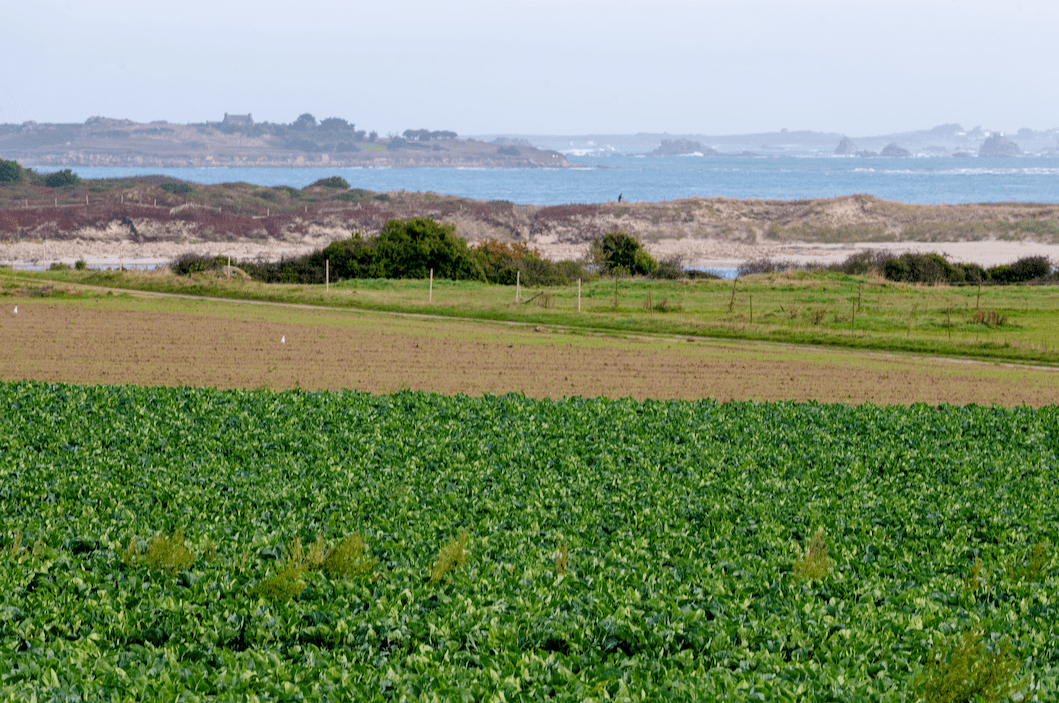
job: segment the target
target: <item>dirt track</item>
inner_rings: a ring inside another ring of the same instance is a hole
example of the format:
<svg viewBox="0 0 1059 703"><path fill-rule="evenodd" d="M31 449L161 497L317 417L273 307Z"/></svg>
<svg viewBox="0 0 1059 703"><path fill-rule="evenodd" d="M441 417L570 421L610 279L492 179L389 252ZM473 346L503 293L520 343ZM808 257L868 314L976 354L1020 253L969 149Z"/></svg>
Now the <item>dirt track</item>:
<svg viewBox="0 0 1059 703"><path fill-rule="evenodd" d="M813 400L859 404L966 403L1038 406L1059 403L1059 370L733 342L619 338L544 331L504 325L190 300L131 298L122 296L77 300L6 298L0 313L0 379L85 383L327 389L353 388L380 394L407 388L445 393L494 394L521 392L534 397L590 396L695 399Z"/></svg>

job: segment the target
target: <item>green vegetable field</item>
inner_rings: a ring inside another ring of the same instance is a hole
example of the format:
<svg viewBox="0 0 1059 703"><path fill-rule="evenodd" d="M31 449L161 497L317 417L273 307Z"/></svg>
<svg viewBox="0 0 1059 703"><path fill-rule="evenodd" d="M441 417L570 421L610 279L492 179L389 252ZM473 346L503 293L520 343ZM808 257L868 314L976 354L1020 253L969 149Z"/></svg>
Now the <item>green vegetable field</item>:
<svg viewBox="0 0 1059 703"><path fill-rule="evenodd" d="M694 402L446 396L404 392L394 395L61 385L0 383L0 697L10 700L672 700L865 701L1054 699L1059 678L1059 409Z"/></svg>

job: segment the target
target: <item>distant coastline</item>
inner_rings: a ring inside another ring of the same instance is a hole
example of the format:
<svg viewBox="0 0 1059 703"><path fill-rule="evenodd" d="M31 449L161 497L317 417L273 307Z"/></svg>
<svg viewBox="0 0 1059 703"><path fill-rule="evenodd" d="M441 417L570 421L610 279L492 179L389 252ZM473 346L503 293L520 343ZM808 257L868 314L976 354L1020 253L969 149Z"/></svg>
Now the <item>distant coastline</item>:
<svg viewBox="0 0 1059 703"><path fill-rule="evenodd" d="M251 116L225 115L224 122L181 125L161 121L147 124L104 118L91 118L83 124L22 123L0 125L0 158L51 168L86 167L206 168L215 167L299 168L360 167L404 168L438 167L495 168L568 168L572 166L560 152L500 138L487 143L470 138L460 138L452 131L406 130L404 136L368 134L339 118L330 118L318 124L310 114L289 125L254 123Z"/></svg>
<svg viewBox="0 0 1059 703"><path fill-rule="evenodd" d="M549 135L499 133L459 137L453 131L407 130L400 135L368 134L342 119L329 118L319 123L308 113L291 124L254 123L251 115L225 115L222 121L180 125L162 121L147 123L96 117L79 124L40 123L0 124L0 158L51 168L88 167L207 168L211 167L310 168L571 168L567 157L641 156L761 157L784 156L847 158L882 156L909 158L956 157L1014 157L1059 156L1059 129L1037 130L1022 128L1013 133L947 123L925 130L870 136L856 136L807 130L731 135L673 134L668 133Z"/></svg>

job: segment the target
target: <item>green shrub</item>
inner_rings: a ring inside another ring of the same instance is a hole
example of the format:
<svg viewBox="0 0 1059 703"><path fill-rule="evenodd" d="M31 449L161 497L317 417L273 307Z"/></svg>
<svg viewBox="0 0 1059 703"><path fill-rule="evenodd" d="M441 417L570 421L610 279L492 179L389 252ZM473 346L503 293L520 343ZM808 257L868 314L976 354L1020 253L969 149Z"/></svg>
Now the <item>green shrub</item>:
<svg viewBox="0 0 1059 703"><path fill-rule="evenodd" d="M623 231L615 230L605 235L602 239L594 240L591 246L591 257L602 273L609 274L623 274L640 275L649 274L657 268L658 264L643 248L641 243L633 236Z"/></svg>
<svg viewBox="0 0 1059 703"><path fill-rule="evenodd" d="M685 275L682 256L678 255L674 255L660 261L655 269L650 273L650 277L654 279L671 280L682 279Z"/></svg>
<svg viewBox="0 0 1059 703"><path fill-rule="evenodd" d="M991 282L1006 284L1018 283L1046 277L1051 273L1052 267L1050 259L1044 256L1032 256L1020 259L1012 264L994 266L986 270L985 274Z"/></svg>
<svg viewBox="0 0 1059 703"><path fill-rule="evenodd" d="M20 164L14 161L0 159L0 182L10 182L15 183L24 180L26 170L22 168Z"/></svg>
<svg viewBox="0 0 1059 703"><path fill-rule="evenodd" d="M364 238L358 232L346 240L337 240L325 248L305 255L276 262L240 262L240 268L252 278L264 282L324 284L326 262L330 259L330 276L333 281L356 278L427 278L433 268L434 277L453 280L487 280L482 267L463 239L455 236L455 225L443 225L429 218L416 218L409 220L391 219L376 238ZM204 260L187 255L173 265L183 267L209 265Z"/></svg>
<svg viewBox="0 0 1059 703"><path fill-rule="evenodd" d="M455 235L455 225L444 225L430 218L413 218L408 220L391 219L383 227L375 241L375 251L384 269L386 278L427 278L432 268L436 277L454 280L485 280L484 272L472 254L465 240Z"/></svg>
<svg viewBox="0 0 1059 703"><path fill-rule="evenodd" d="M376 258L374 250L374 240L364 238L357 232L348 239L334 241L323 250L324 258L330 259L331 274L335 280L340 280L356 278L383 278L383 268Z"/></svg>
<svg viewBox="0 0 1059 703"><path fill-rule="evenodd" d="M360 202L380 197L369 191L364 189L356 188L332 196L332 199L353 202Z"/></svg>
<svg viewBox="0 0 1059 703"><path fill-rule="evenodd" d="M326 255L324 250L317 250L306 255L288 258L272 262L256 262L244 261L239 263L240 269L254 280L269 283L297 283L314 285L324 284L326 276ZM332 267L331 280L338 280L342 278Z"/></svg>
<svg viewBox="0 0 1059 703"><path fill-rule="evenodd" d="M189 275L193 273L198 273L210 270L219 270L226 266L228 260L226 256L207 256L194 253L187 253L180 256L170 263L169 267L172 272L178 275Z"/></svg>
<svg viewBox="0 0 1059 703"><path fill-rule="evenodd" d="M165 191L178 194L187 194L193 192L193 188L190 184L182 182L167 182L160 184L160 188Z"/></svg>
<svg viewBox="0 0 1059 703"><path fill-rule="evenodd" d="M60 171L52 173L44 177L44 185L51 188L78 185L82 182L80 178L69 169L65 169Z"/></svg>
<svg viewBox="0 0 1059 703"><path fill-rule="evenodd" d="M350 184L343 178L339 176L334 176L326 178L320 179L312 183L310 187L316 186L320 186L335 189L349 190Z"/></svg>
<svg viewBox="0 0 1059 703"><path fill-rule="evenodd" d="M274 186L271 188L275 191L285 193L289 198L294 199L300 198L301 194L301 191L293 187L285 185L278 186Z"/></svg>

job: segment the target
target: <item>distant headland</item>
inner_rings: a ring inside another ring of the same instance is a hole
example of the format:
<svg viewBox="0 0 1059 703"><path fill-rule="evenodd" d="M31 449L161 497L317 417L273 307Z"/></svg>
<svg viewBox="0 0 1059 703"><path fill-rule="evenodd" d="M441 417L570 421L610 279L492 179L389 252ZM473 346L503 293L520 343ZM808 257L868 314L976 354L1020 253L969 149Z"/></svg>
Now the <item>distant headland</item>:
<svg viewBox="0 0 1059 703"><path fill-rule="evenodd" d="M226 113L221 121L181 125L161 121L144 124L122 119L91 117L84 124L29 123L0 125L0 157L38 166L133 167L408 167L563 168L572 166L563 154L514 140L499 139L486 143L445 130L411 129L382 137L375 132L367 132L341 118L329 118L319 121L307 112L289 125L254 121L252 114L238 115Z"/></svg>

